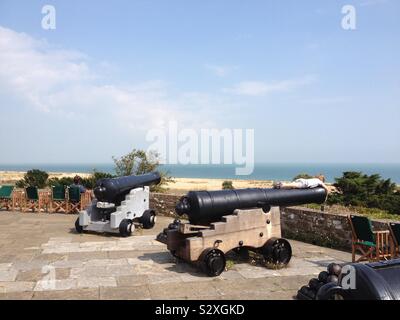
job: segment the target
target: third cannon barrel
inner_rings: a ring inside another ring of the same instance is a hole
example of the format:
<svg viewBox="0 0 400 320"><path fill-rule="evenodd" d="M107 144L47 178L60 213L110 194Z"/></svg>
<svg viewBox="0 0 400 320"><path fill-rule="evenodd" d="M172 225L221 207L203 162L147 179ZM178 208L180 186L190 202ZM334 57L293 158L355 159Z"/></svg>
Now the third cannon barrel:
<svg viewBox="0 0 400 320"><path fill-rule="evenodd" d="M182 197L176 206L176 214L181 215L185 214L188 216L190 223L195 224L206 225L220 220L223 216L231 214L237 209L264 208L268 208L272 206L291 206L312 203L322 204L326 197L326 192L324 188L302 189L293 189L289 190L283 189L271 189L252 188L248 189L225 190L211 191L190 191L186 196Z"/></svg>

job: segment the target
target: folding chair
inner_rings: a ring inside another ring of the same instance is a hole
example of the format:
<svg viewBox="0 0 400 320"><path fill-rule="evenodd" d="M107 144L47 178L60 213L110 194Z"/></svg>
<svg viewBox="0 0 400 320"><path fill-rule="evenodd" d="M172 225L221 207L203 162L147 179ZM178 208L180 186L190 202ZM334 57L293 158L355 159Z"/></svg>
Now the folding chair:
<svg viewBox="0 0 400 320"><path fill-rule="evenodd" d="M10 210L10 209L14 210L14 205L13 196L14 186L4 185L6 186L0 186L0 209L5 208L6 210Z"/></svg>
<svg viewBox="0 0 400 320"><path fill-rule="evenodd" d="M373 231L371 221L367 217L351 215L347 217L352 231L352 262L386 260L391 258L390 234L389 230L381 231ZM361 252L361 257L356 260L356 251Z"/></svg>
<svg viewBox="0 0 400 320"><path fill-rule="evenodd" d="M68 193L67 212L70 213L79 213L81 209L81 194L80 189L79 187L71 186L69 187L68 188Z"/></svg>
<svg viewBox="0 0 400 320"><path fill-rule="evenodd" d="M66 188L63 184L59 186L52 186L51 191L50 208L50 212L59 212L59 211L63 212L67 212L67 203L66 192Z"/></svg>
<svg viewBox="0 0 400 320"><path fill-rule="evenodd" d="M389 225L389 229L392 239L394 245L393 254L395 256L400 256L400 223L392 223L394 222L387 224Z"/></svg>
<svg viewBox="0 0 400 320"><path fill-rule="evenodd" d="M25 189L25 196L26 196L25 200L24 211L31 210L34 212L37 210L40 212L41 208L41 200L39 196L39 192L37 187L30 186L26 188Z"/></svg>
<svg viewBox="0 0 400 320"><path fill-rule="evenodd" d="M25 190L23 189L14 189L12 195L12 203L14 212L16 210L18 210L23 211L25 203Z"/></svg>

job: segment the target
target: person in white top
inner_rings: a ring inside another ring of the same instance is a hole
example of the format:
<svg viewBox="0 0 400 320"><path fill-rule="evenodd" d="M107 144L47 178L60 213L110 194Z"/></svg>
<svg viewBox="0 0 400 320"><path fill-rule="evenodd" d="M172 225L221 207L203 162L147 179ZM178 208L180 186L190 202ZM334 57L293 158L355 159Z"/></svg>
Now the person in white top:
<svg viewBox="0 0 400 320"><path fill-rule="evenodd" d="M276 189L303 189L321 187L325 189L328 195L329 191L328 187L325 184L325 177L322 175L318 175L313 178L309 179L305 179L301 178L297 179L292 182L274 182L273 187Z"/></svg>

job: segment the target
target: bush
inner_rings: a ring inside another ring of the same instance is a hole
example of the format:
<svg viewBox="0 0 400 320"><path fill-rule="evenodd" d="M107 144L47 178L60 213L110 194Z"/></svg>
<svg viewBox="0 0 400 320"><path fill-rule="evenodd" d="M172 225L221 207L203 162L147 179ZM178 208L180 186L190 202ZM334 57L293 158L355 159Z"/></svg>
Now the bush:
<svg viewBox="0 0 400 320"><path fill-rule="evenodd" d="M161 178L161 182L157 185L152 185L150 188L151 191L156 192L164 192L165 188L164 187L166 183L175 181L170 177L168 172L162 171L159 170L160 162L159 155L157 152L151 151L146 153L145 151L133 149L130 153L119 158L113 157L115 165L115 171L117 176L137 175L141 175L147 173L155 171L159 171Z"/></svg>
<svg viewBox="0 0 400 320"><path fill-rule="evenodd" d="M59 178L56 177L48 179L47 185L51 187L52 186L60 186L58 185L68 186L72 184L73 182L73 178L71 177L65 177Z"/></svg>
<svg viewBox="0 0 400 320"><path fill-rule="evenodd" d="M96 185L97 180L102 179L115 177L114 175L107 173L103 172L99 172L95 170L94 170L92 174L87 178L83 178L81 179L82 183L83 186L88 189L94 189Z"/></svg>
<svg viewBox="0 0 400 320"><path fill-rule="evenodd" d="M24 188L30 186L41 188L42 188L46 187L47 183L48 176L49 176L47 172L36 169L32 169L32 170L27 171L27 173L25 174L23 179L16 182L16 186L20 188Z"/></svg>
<svg viewBox="0 0 400 320"><path fill-rule="evenodd" d="M381 209L393 214L400 214L400 193L397 191L396 184L391 182L391 179L381 179L380 174L367 175L360 172L344 172L342 177L338 178L335 178L336 183L334 185L339 191L339 193L330 194L328 198L328 204L339 204L347 206L354 206Z"/></svg>
<svg viewBox="0 0 400 320"><path fill-rule="evenodd" d="M234 189L232 181L224 181L222 184L222 189L226 190L230 190Z"/></svg>
<svg viewBox="0 0 400 320"><path fill-rule="evenodd" d="M301 173L299 174L293 178L293 182L294 181L298 179L310 179L315 177L306 173Z"/></svg>
<svg viewBox="0 0 400 320"><path fill-rule="evenodd" d="M115 176L114 175L107 173L94 170L92 174L89 177L85 178L81 178L81 182L84 187L88 189L94 189L94 188L96 184L97 180L104 178L112 178ZM57 185L69 186L74 183L74 178L72 177L63 177L61 178L53 178L49 179L47 185L50 186L59 186Z"/></svg>

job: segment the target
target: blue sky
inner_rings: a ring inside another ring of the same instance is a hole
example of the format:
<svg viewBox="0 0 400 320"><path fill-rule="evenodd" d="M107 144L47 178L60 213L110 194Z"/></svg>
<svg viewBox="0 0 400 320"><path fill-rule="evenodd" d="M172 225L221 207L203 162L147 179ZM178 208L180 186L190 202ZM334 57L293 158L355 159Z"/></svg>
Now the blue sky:
<svg viewBox="0 0 400 320"><path fill-rule="evenodd" d="M177 120L180 128L239 128L255 130L255 162L400 162L400 41L400 2L393 0L325 1L150 1L15 1L0 0L0 129L2 140L0 163L96 163L109 162L112 155L125 154L133 148L146 148L145 135L149 129L163 127L171 120ZM341 28L342 8L346 3L356 7L357 30L347 31ZM41 9L46 3L56 7L56 30L41 29Z"/></svg>

